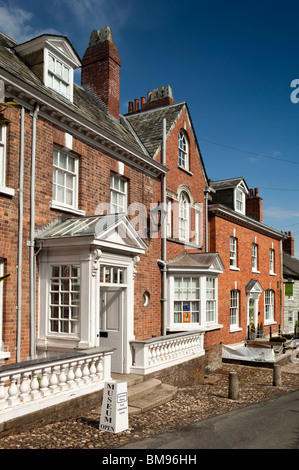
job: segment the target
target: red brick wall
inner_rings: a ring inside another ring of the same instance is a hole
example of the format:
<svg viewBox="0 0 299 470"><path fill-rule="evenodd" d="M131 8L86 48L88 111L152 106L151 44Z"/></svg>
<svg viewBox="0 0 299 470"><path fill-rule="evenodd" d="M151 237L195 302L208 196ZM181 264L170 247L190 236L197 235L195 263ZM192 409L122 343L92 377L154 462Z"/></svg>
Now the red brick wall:
<svg viewBox="0 0 299 470"><path fill-rule="evenodd" d="M12 356L9 362L15 362L16 333L17 329L17 271L18 213L19 159L19 145L20 127L19 110L8 111L8 117L12 120L8 128L7 151L7 186L15 189L15 195L11 197L0 194L0 256L6 259L5 272L12 274L4 284L3 329L3 340ZM161 334L161 276L156 260L161 257L161 247L160 240L144 239L150 245L145 255L141 255L135 279L135 329L136 339L142 339ZM110 201L110 171L118 173L118 162L110 157L80 140L73 138L73 152L79 156L79 209L84 210L87 215L94 215L98 204ZM53 149L54 145L65 146L65 133L39 116L37 126L35 209L36 229L42 228L65 212L49 208L52 197ZM23 233L22 319L21 338L21 361L30 357L30 308L29 285L29 249L26 242L30 239L30 185L32 118L26 111L25 122L24 206ZM150 203L156 200L161 200L161 184L160 180L147 175L128 165L124 165L124 176L128 179L129 189L129 204L138 202L146 205L148 212ZM148 307L143 307L142 296L144 291L150 292L150 303ZM37 306L38 304L38 265L37 267ZM38 329L38 308L36 308L36 324Z"/></svg>
<svg viewBox="0 0 299 470"><path fill-rule="evenodd" d="M176 194L180 185L186 185L189 189L193 197L195 203L199 203L203 204L202 213L203 251L205 251L205 206L204 189L206 185L195 142L192 137L192 131L189 125L188 119L185 110L179 118L171 133L167 139L166 148L166 165L169 170L167 174L166 186L168 190ZM189 172L178 167L178 135L180 130L184 128L189 140ZM179 255L185 251L186 247L181 243L176 243L170 240L167 244L167 258L169 260ZM195 212L193 208L191 212L191 230L194 234L195 228ZM172 219L172 228L177 230L178 226L178 220ZM198 248L188 248L188 251L198 251ZM195 242L194 237L191 241Z"/></svg>
<svg viewBox="0 0 299 470"><path fill-rule="evenodd" d="M223 218L210 216L210 237L211 251L219 252L225 268L224 272L219 275L218 306L219 318L219 323L224 325L221 331L221 341L225 344L230 344L245 340L247 333L247 301L245 287L251 279L258 280L264 291L271 287L275 294L275 309L274 318L278 326L281 322L281 302L283 302L283 297L280 291L281 285L280 242L275 239L236 224ZM237 288L240 292L239 326L243 329L241 332L230 333L229 329L230 323L230 291L235 289L235 282L237 282ZM237 266L240 271L230 270L230 238L233 234L234 227L236 230L236 237L238 240L238 257ZM258 270L261 272L257 273L252 272L252 244L257 236L259 264ZM276 276L270 275L269 270L269 251L272 246L272 241L275 252L275 270ZM264 322L264 292L262 292L259 299L259 312L258 323Z"/></svg>

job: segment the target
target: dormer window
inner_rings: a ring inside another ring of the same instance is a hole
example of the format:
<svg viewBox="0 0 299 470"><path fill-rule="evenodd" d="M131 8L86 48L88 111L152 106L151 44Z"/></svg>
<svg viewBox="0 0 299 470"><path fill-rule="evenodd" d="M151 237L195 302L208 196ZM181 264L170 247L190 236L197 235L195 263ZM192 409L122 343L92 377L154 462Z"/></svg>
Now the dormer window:
<svg viewBox="0 0 299 470"><path fill-rule="evenodd" d="M243 191L241 189L237 188L236 190L235 203L235 210L242 213L243 214L245 214L245 195Z"/></svg>
<svg viewBox="0 0 299 470"><path fill-rule="evenodd" d="M59 60L52 54L48 53L48 74L47 85L55 91L69 99L70 97L70 91L71 81L70 79L71 71L70 67L66 66L63 62Z"/></svg>
<svg viewBox="0 0 299 470"><path fill-rule="evenodd" d="M71 101L73 100L73 82L74 70L82 65L80 58L71 44L64 36L45 34L19 45L14 48L16 52L32 71L36 73L47 87L53 90L60 95Z"/></svg>

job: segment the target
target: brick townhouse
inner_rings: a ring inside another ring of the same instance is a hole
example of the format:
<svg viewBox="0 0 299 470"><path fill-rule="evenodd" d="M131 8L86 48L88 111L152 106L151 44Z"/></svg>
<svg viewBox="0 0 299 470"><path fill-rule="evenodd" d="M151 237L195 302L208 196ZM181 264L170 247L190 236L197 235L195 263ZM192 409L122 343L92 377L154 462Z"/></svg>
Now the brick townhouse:
<svg viewBox="0 0 299 470"><path fill-rule="evenodd" d="M220 182L209 183L187 103L175 103L171 87L163 86L129 102L127 114L123 115L119 112L121 62L109 28L93 32L82 60L65 36L43 35L20 45L1 33L0 40L0 79L4 83L6 100L18 103L4 111L9 123L1 124L0 245L0 275L11 274L0 286L0 358L8 363L100 347L112 349L112 372L145 374L189 361L202 368L208 364L217 368L221 363L221 345L245 340L249 324L281 322L281 234L263 224L261 212L257 217L253 211L257 196L250 193L243 178L234 182L228 198ZM74 82L74 69L81 67L81 87Z"/></svg>
<svg viewBox="0 0 299 470"><path fill-rule="evenodd" d="M219 313L219 321L223 326L221 333L221 340L223 344L231 344L243 341L248 337L248 333L255 334L262 324L264 329L264 333L269 334L270 325L274 334L279 328L283 329L284 321L284 308L282 260L284 235L263 223L263 201L259 194L258 189L249 189L244 178L243 177L211 182L212 196L209 201L210 249L219 252L226 269L219 277L219 301L218 305Z"/></svg>
<svg viewBox="0 0 299 470"><path fill-rule="evenodd" d="M214 351L218 366L221 359L217 302L217 280L224 267L218 254L205 252L208 233L207 218L208 180L186 103L175 104L170 87L153 90L148 97L129 105L130 112L126 116L119 115L120 61L109 27L91 33L89 44L82 60L66 37L45 34L19 45L2 33L0 39L0 76L5 88L5 100L17 103L4 111L8 122L1 125L1 183L0 187L1 235L0 250L1 274L10 276L1 283L0 316L1 360L10 363L103 347L112 350L112 371L123 373L135 372L143 374L193 359L203 367ZM81 66L81 87L74 82L74 71Z"/></svg>

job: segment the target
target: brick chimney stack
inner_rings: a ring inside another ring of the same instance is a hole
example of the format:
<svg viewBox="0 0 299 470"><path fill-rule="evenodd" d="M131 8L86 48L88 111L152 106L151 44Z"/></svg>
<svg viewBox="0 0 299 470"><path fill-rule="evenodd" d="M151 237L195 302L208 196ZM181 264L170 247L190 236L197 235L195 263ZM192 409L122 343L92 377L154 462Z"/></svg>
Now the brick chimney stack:
<svg viewBox="0 0 299 470"><path fill-rule="evenodd" d="M258 192L258 188L254 188L256 189L250 189L249 194L246 199L246 215L261 222L263 221L263 199L260 197Z"/></svg>
<svg viewBox="0 0 299 470"><path fill-rule="evenodd" d="M294 237L292 237L291 232L285 232L285 235L288 237L283 240L283 251L294 257Z"/></svg>
<svg viewBox="0 0 299 470"><path fill-rule="evenodd" d="M112 34L109 27L104 27L100 31L96 30L91 33L89 44L82 60L82 64L81 82L82 86L86 86L95 96L105 104L109 113L117 119L119 119L120 93L120 72L121 62L116 48L113 42Z"/></svg>
<svg viewBox="0 0 299 470"><path fill-rule="evenodd" d="M139 102L139 99L135 99L134 102L130 101L128 107L128 114L145 111L171 105L176 103L173 97L172 87L168 86L163 86L159 88L147 93L147 101L145 97L141 97Z"/></svg>

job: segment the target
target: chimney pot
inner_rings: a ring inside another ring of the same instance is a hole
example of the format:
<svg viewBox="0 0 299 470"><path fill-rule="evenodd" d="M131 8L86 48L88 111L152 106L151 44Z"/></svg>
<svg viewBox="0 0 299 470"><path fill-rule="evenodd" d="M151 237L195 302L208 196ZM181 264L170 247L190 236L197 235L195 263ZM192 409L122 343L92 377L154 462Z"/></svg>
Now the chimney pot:
<svg viewBox="0 0 299 470"><path fill-rule="evenodd" d="M128 104L128 112L131 113L133 112L133 103L131 100Z"/></svg>
<svg viewBox="0 0 299 470"><path fill-rule="evenodd" d="M250 189L250 197L253 197L253 189Z"/></svg>
<svg viewBox="0 0 299 470"><path fill-rule="evenodd" d="M258 197L259 195L258 188L255 188L255 197Z"/></svg>
<svg viewBox="0 0 299 470"><path fill-rule="evenodd" d="M143 107L143 105L144 105L146 101L145 97L141 97L141 107Z"/></svg>
<svg viewBox="0 0 299 470"><path fill-rule="evenodd" d="M138 111L139 109L139 99L135 99L134 102L135 100L135 111Z"/></svg>

